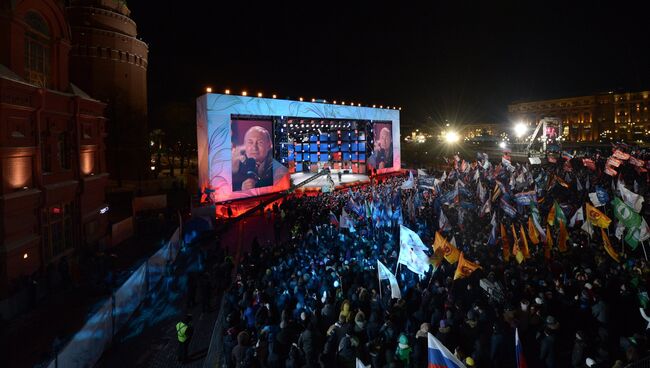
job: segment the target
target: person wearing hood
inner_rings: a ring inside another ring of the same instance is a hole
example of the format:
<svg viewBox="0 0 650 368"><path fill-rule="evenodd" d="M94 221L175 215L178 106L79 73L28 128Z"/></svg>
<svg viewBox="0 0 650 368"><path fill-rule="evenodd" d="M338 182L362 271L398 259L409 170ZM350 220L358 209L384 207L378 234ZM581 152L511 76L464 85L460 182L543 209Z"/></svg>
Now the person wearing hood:
<svg viewBox="0 0 650 368"><path fill-rule="evenodd" d="M409 342L408 337L404 334L400 334L398 341L398 345L395 354L397 363L402 367L411 367L411 358L413 348L409 346Z"/></svg>
<svg viewBox="0 0 650 368"><path fill-rule="evenodd" d="M429 323L422 323L419 330L416 333L416 341L414 345L413 354L413 361L415 367L423 367L427 365L428 359L428 334L430 331L431 327Z"/></svg>
<svg viewBox="0 0 650 368"><path fill-rule="evenodd" d="M454 349L456 345L454 337L452 331L451 326L448 325L445 319L440 320L438 331L435 336L443 345L449 349Z"/></svg>

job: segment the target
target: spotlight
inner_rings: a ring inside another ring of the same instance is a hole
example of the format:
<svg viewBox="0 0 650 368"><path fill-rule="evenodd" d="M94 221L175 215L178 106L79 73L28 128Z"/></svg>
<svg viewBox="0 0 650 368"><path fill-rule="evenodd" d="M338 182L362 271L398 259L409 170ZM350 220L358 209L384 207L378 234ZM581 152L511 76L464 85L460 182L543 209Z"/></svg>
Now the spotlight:
<svg viewBox="0 0 650 368"><path fill-rule="evenodd" d="M453 131L450 131L445 134L445 139L447 143L454 143L458 141L459 139L459 134Z"/></svg>
<svg viewBox="0 0 650 368"><path fill-rule="evenodd" d="M231 90L227 89L223 92L228 95L230 94L230 91Z"/></svg>
<svg viewBox="0 0 650 368"><path fill-rule="evenodd" d="M274 99L277 97L276 94L273 94L272 97Z"/></svg>
<svg viewBox="0 0 650 368"><path fill-rule="evenodd" d="M315 102L316 101L314 97L313 99L312 97L311 102Z"/></svg>
<svg viewBox="0 0 650 368"><path fill-rule="evenodd" d="M257 97L262 97L263 96L261 92L258 92L257 95Z"/></svg>
<svg viewBox="0 0 650 368"><path fill-rule="evenodd" d="M500 148L505 149L506 147L506 143L503 141L502 140L499 144L499 146Z"/></svg>
<svg viewBox="0 0 650 368"><path fill-rule="evenodd" d="M243 91L242 94L242 96L247 96L247 91Z"/></svg>
<svg viewBox="0 0 650 368"><path fill-rule="evenodd" d="M206 89L206 93L212 93L212 88L211 87L207 87Z"/></svg>
<svg viewBox="0 0 650 368"><path fill-rule="evenodd" d="M521 123L517 123L514 128L515 134L516 137L519 138L523 137L526 133L528 129L527 130L527 126L523 123L519 122Z"/></svg>
<svg viewBox="0 0 650 368"><path fill-rule="evenodd" d="M301 98L300 96L299 101L301 101L302 103L303 99L302 96Z"/></svg>

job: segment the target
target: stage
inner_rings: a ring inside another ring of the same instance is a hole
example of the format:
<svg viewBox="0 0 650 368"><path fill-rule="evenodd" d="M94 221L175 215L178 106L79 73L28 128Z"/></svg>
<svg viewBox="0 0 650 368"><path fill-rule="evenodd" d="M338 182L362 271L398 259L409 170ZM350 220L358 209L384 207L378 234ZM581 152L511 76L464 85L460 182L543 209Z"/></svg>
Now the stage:
<svg viewBox="0 0 650 368"><path fill-rule="evenodd" d="M343 174L340 182L337 174L332 172L331 177L335 185L335 189L347 186L361 184L369 182L369 178L367 175L359 174ZM306 190L319 190L328 183L327 176L322 176L300 188ZM293 185L297 185L315 175L315 173L295 173L290 175Z"/></svg>

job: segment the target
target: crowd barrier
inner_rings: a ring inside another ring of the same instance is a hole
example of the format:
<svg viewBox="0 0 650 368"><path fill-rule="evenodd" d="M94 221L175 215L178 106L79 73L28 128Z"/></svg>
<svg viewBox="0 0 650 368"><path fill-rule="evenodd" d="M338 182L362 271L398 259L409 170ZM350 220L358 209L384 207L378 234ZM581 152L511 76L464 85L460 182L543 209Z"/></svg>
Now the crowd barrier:
<svg viewBox="0 0 650 368"><path fill-rule="evenodd" d="M94 366L111 343L114 337L127 322L131 316L145 299L148 293L154 289L163 278L171 265L175 260L181 245L180 229L178 227L167 243L138 268L111 296L86 322L85 324L59 352L55 354L55 358L49 363L48 368L68 367L73 368Z"/></svg>

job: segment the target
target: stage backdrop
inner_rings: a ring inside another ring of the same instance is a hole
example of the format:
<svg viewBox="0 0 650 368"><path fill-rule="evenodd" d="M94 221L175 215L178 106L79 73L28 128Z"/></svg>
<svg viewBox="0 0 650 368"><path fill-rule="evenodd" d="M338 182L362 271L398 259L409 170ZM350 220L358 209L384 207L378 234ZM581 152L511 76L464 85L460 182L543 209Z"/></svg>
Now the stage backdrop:
<svg viewBox="0 0 650 368"><path fill-rule="evenodd" d="M266 194L288 189L290 185L289 171L278 162L279 157L272 157L270 165L260 157L260 151L268 149L270 143L270 152L274 152L273 145L282 143L273 141L273 130L279 127L268 126L274 117L367 120L378 123L375 127L375 142L381 137L382 128L387 128L390 133L390 140L384 135L383 142L392 144L392 155L384 152L384 156L391 156L392 163L386 159L381 173L400 170L400 127L398 110L304 102L275 99L216 94L207 94L197 98L197 131L199 178L202 193L207 188L215 192L211 193L212 200L218 202ZM244 140L250 127L258 126L255 142L258 148L246 149ZM260 167L272 168L273 185L268 185L271 181ZM259 171L249 169L253 164L250 158L256 158ZM268 130L271 142L265 142L263 130ZM243 119L242 116L255 116L250 119ZM242 177L245 172L248 176Z"/></svg>

